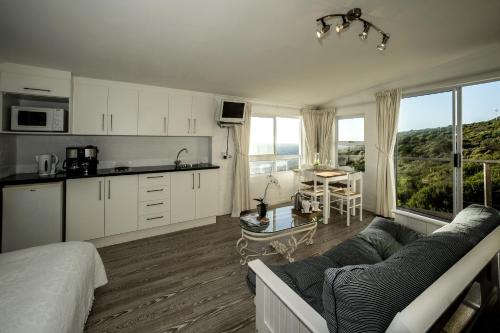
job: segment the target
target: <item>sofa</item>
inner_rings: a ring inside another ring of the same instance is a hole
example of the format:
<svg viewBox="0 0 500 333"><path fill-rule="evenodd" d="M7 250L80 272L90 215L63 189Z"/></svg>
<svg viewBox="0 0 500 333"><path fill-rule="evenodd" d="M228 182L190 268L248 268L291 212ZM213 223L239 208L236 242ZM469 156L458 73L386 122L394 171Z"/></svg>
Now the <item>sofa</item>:
<svg viewBox="0 0 500 333"><path fill-rule="evenodd" d="M301 261L279 266L269 266L270 270L285 283L295 293L325 319L329 332L385 332L396 315L406 307L490 233L500 225L500 215L496 210L477 205L471 205L458 214L452 222L427 236L418 233L402 225L377 216L363 231L319 256L311 257ZM251 290L255 293L256 280L254 272L249 268L247 280Z"/></svg>

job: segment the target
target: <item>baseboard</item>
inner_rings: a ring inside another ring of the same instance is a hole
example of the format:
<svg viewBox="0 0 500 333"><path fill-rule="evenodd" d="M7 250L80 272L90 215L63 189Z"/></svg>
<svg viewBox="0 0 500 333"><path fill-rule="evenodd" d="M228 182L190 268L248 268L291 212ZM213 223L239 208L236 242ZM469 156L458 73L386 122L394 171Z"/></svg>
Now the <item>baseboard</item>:
<svg viewBox="0 0 500 333"><path fill-rule="evenodd" d="M98 248L114 245L135 240L151 237L174 232L187 229L194 228L207 225L216 223L216 217L215 216L189 221L176 223L154 228L140 230L117 235L110 236L91 240L88 241L92 243Z"/></svg>

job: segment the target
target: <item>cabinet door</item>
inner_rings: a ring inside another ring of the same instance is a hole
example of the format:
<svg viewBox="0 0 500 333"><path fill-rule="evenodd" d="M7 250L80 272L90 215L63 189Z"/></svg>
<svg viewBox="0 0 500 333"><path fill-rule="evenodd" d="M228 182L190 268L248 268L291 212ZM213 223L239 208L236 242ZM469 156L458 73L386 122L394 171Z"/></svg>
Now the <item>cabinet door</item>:
<svg viewBox="0 0 500 333"><path fill-rule="evenodd" d="M218 207L217 195L218 191L218 170L202 170L196 172L195 176L196 180L196 218L202 218L217 215Z"/></svg>
<svg viewBox="0 0 500 333"><path fill-rule="evenodd" d="M195 219L195 172L178 172L172 173L171 178L171 223L176 223Z"/></svg>
<svg viewBox="0 0 500 333"><path fill-rule="evenodd" d="M108 236L137 230L138 212L137 208L138 204L138 175L131 175L129 176L124 176L106 177L106 194L105 217L105 235Z"/></svg>
<svg viewBox="0 0 500 333"><path fill-rule="evenodd" d="M169 100L169 108L168 131L169 136L184 136L191 135L192 130L193 122L191 115L192 101L192 95L171 94Z"/></svg>
<svg viewBox="0 0 500 333"><path fill-rule="evenodd" d="M66 241L77 241L86 240L104 237L105 200L104 185L104 178L92 178L88 179L75 179L66 181Z"/></svg>
<svg viewBox="0 0 500 333"><path fill-rule="evenodd" d="M108 110L108 134L113 135L137 135L138 109L138 91L133 89L118 87L109 87Z"/></svg>
<svg viewBox="0 0 500 333"><path fill-rule="evenodd" d="M108 98L108 89L106 86L75 80L74 85L73 110L73 134L91 134L100 135L107 134L107 120Z"/></svg>
<svg viewBox="0 0 500 333"><path fill-rule="evenodd" d="M167 92L145 91L139 91L139 103L138 126L138 135L149 135L162 136L167 135L167 127L169 104L169 98Z"/></svg>
<svg viewBox="0 0 500 333"><path fill-rule="evenodd" d="M192 134L196 136L213 136L213 127L215 123L215 101L213 95L193 95L192 113L193 123L192 130Z"/></svg>
<svg viewBox="0 0 500 333"><path fill-rule="evenodd" d="M71 86L69 78L57 78L17 73L3 72L1 75L1 91L33 95L51 96L62 97L70 97L70 88Z"/></svg>

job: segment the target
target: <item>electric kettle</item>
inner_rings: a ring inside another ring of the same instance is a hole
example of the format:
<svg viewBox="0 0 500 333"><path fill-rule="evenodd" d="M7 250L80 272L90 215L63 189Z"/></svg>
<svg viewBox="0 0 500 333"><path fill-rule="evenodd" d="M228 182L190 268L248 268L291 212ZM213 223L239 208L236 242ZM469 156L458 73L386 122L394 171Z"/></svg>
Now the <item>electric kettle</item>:
<svg viewBox="0 0 500 333"><path fill-rule="evenodd" d="M56 168L59 161L57 155L53 154L43 154L35 156L35 159L37 163L37 170L39 175L42 176L54 175L56 172Z"/></svg>

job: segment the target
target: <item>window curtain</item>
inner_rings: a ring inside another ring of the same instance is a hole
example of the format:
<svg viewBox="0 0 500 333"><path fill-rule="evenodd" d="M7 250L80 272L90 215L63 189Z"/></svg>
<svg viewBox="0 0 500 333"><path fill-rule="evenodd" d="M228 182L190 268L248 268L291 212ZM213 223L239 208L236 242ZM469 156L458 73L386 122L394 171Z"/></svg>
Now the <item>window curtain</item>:
<svg viewBox="0 0 500 333"><path fill-rule="evenodd" d="M322 163L326 163L332 159L332 151L333 139L332 132L335 113L335 109L314 110L310 109L302 109L301 114L303 119L303 123L305 136L305 143L304 164L312 165L314 162L314 157L315 153L319 153L319 158Z"/></svg>
<svg viewBox="0 0 500 333"><path fill-rule="evenodd" d="M376 214L386 217L393 217L393 211L396 201L395 190L394 150L396 141L398 120L401 96L401 89L396 89L380 92L375 95L376 99L376 120L378 132L378 143L377 147L378 151L377 174L376 191L377 195L376 202Z"/></svg>
<svg viewBox="0 0 500 333"><path fill-rule="evenodd" d="M249 181L250 176L249 167L249 151L250 139L251 117L251 104L247 102L244 123L243 125L237 125L233 127L234 132L235 152L235 168L233 186L232 209L231 217L239 217L241 212L251 208L250 188Z"/></svg>

